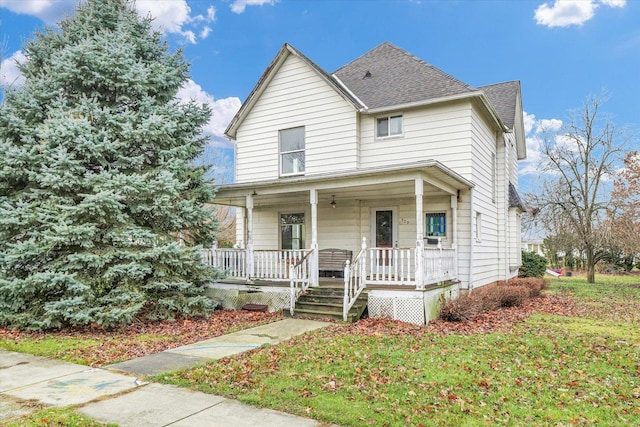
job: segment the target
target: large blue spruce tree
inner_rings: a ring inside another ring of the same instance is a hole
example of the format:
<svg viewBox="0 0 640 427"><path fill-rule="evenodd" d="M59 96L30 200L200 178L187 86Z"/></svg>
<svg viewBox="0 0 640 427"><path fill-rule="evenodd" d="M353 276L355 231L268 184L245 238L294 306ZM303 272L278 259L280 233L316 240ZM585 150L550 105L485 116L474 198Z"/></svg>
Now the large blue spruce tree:
<svg viewBox="0 0 640 427"><path fill-rule="evenodd" d="M210 245L217 225L205 203L213 199L213 190L206 178L206 169L193 166L193 160L201 154L207 141L200 131L211 115L208 106L177 103L175 95L188 76L188 65L180 52L171 53L159 33L152 30L149 19L140 18L127 0L90 0L79 6L75 15L61 22L58 29L45 29L25 44L27 61L19 68L26 78L23 87L6 89L0 111L0 325L32 329L45 329L96 324L111 328L138 319L157 319L206 314L213 307L205 292L205 284L215 278L216 272L200 263L198 245ZM183 236L187 244L179 244L177 237Z"/></svg>

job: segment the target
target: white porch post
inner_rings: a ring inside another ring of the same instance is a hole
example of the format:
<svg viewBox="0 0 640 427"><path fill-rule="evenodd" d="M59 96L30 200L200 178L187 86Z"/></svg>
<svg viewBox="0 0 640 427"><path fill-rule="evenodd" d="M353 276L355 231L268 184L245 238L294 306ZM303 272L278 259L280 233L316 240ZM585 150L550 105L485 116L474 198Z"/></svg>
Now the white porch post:
<svg viewBox="0 0 640 427"><path fill-rule="evenodd" d="M416 214L416 258L415 263L416 267L415 278L417 290L424 290L423 258L424 236L424 225L423 202L423 188L424 184L423 179L420 177L415 179Z"/></svg>
<svg viewBox="0 0 640 427"><path fill-rule="evenodd" d="M458 224L457 207L458 203L457 199L457 195L452 195L451 198L452 222L453 229L452 234L452 243L451 248L454 249L453 270L456 280L458 276L458 253L457 249L458 239Z"/></svg>
<svg viewBox="0 0 640 427"><path fill-rule="evenodd" d="M254 264L253 241L253 196L249 194L246 198L247 227L247 235L246 258L246 263L247 275L249 279L253 278L254 274Z"/></svg>
<svg viewBox="0 0 640 427"><path fill-rule="evenodd" d="M310 248L313 252L310 268L310 285L315 287L319 286L318 257L318 247L317 238L318 234L317 217L318 191L315 189L311 189L310 192L311 218L311 244Z"/></svg>

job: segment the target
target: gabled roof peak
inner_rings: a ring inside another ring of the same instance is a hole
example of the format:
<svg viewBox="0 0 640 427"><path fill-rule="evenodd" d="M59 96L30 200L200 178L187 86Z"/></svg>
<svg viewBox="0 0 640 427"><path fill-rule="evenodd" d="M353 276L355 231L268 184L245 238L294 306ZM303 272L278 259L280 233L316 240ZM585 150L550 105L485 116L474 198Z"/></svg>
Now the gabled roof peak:
<svg viewBox="0 0 640 427"><path fill-rule="evenodd" d="M351 91L370 109L375 109L415 103L427 100L466 94L476 92L477 89L459 80L389 42L387 40L339 69L334 73L344 84Z"/></svg>

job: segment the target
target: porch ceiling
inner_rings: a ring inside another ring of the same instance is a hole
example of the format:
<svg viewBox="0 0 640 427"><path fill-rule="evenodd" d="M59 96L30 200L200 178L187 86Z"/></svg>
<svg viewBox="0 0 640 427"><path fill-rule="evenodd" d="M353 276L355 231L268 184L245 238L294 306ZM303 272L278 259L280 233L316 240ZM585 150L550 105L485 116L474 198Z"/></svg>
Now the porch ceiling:
<svg viewBox="0 0 640 427"><path fill-rule="evenodd" d="M318 204L329 203L335 194L336 203L347 200L365 200L394 199L415 197L415 180L420 178L424 181L423 197L430 197L454 194L459 190L471 188L473 184L436 161L408 164L404 166L384 169L376 168L341 174L325 174L251 183L233 184L219 187L214 202L221 205L246 206L246 196L253 196L254 206L261 206L309 202L309 190L314 189L318 190Z"/></svg>

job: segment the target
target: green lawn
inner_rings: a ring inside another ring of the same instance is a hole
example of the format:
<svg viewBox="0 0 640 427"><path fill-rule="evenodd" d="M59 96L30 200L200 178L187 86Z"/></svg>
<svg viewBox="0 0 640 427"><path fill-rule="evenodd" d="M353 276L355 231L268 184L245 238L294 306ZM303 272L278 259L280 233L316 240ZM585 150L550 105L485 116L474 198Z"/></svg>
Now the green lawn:
<svg viewBox="0 0 640 427"><path fill-rule="evenodd" d="M106 424L94 421L90 418L75 412L70 408L47 408L28 415L1 421L5 427L38 427L47 426L56 427L61 426L96 427L117 427L117 424Z"/></svg>
<svg viewBox="0 0 640 427"><path fill-rule="evenodd" d="M173 322L167 321L152 323L135 323L119 330L113 331L90 328L43 332L28 332L0 328L0 347L7 350L28 353L93 366L101 366L119 362L181 346L224 334L282 319L279 313L262 313L242 311L221 310L213 312L208 318L182 319Z"/></svg>
<svg viewBox="0 0 640 427"><path fill-rule="evenodd" d="M640 278L597 277L599 284L588 285L584 278L563 278L552 281L550 292L572 296L578 303L578 317L569 317L546 314L535 314L506 333L439 334L427 328L414 328L407 334L395 332L393 323L383 332L362 333L362 328L338 325L297 338L282 345L264 348L183 372L160 376L158 380L235 398L254 405L268 407L342 425L402 426L407 425L460 426L495 425L640 425Z"/></svg>

